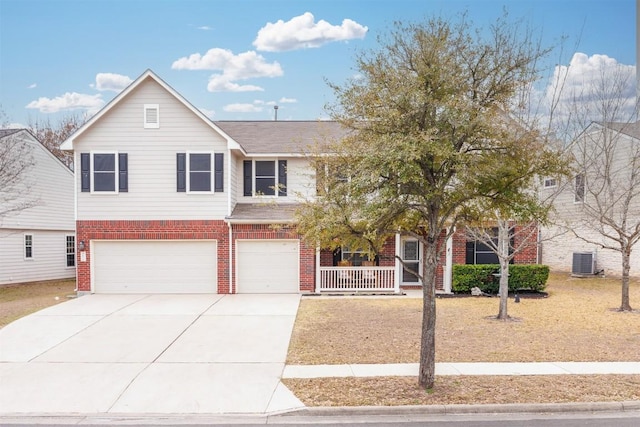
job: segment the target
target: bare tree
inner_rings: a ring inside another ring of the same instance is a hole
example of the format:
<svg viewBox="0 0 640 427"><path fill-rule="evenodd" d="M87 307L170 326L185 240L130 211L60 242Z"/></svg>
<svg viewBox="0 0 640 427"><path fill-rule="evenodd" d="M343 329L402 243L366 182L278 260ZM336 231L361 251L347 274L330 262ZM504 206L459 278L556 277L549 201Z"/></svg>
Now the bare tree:
<svg viewBox="0 0 640 427"><path fill-rule="evenodd" d="M8 215L15 213L34 206L38 202L30 196L31 183L29 179L31 167L33 169L35 162L33 152L33 146L20 137L20 132L26 132L25 130L0 130L0 220Z"/></svg>
<svg viewBox="0 0 640 427"><path fill-rule="evenodd" d="M640 124L637 120L638 101L635 95L634 75L624 66L616 65L602 68L598 77L592 84L584 85L579 93L573 93L569 116L571 128L583 130L573 141L570 147L574 162L575 177L568 187L573 192L574 204L560 223L581 240L601 248L612 250L621 253L621 280L622 290L620 311L632 311L629 296L630 257L633 249L640 239Z"/></svg>
<svg viewBox="0 0 640 427"><path fill-rule="evenodd" d="M50 119L42 120L29 120L28 128L35 137L50 151L66 165L71 168L73 164L73 153L60 150L60 144L63 142L72 134L86 122L86 116L75 113L69 113L61 118L58 122L52 123Z"/></svg>

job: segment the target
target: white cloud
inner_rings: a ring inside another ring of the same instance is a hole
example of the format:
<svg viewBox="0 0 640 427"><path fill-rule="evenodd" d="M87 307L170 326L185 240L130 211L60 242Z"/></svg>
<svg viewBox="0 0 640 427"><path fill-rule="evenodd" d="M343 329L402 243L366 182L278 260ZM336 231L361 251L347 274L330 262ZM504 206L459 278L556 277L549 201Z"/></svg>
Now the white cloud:
<svg viewBox="0 0 640 427"><path fill-rule="evenodd" d="M219 48L212 48L203 55L195 53L187 57L183 57L173 62L172 69L183 70L221 70L222 74L215 74L211 75L207 88L210 92L221 91L241 92L246 91L262 91L261 87L253 85L240 85L234 81L263 77L278 77L283 75L283 70L278 62L268 63L265 58L254 51L249 51L235 55L232 51Z"/></svg>
<svg viewBox="0 0 640 427"><path fill-rule="evenodd" d="M293 98L289 98L283 97L279 100L279 103L283 103L281 104L288 103L296 103L298 102L297 99Z"/></svg>
<svg viewBox="0 0 640 427"><path fill-rule="evenodd" d="M36 109L43 113L55 113L61 111L80 109L86 109L89 114L97 112L105 104L101 94L92 95L66 92L64 95L53 98L41 97L36 100L29 103L25 108Z"/></svg>
<svg viewBox="0 0 640 427"><path fill-rule="evenodd" d="M588 120L594 121L603 120L602 113L603 95L615 97L615 103L622 108L618 117L609 117L609 120L627 120L633 112L636 99L636 66L621 64L617 60L606 55L595 54L591 56L579 52L574 54L569 64L556 66L554 72L542 94L543 104L548 113L551 104L556 100L557 104L554 113L556 120L566 122L572 113L576 111L588 115Z"/></svg>
<svg viewBox="0 0 640 427"><path fill-rule="evenodd" d="M253 44L258 50L276 52L307 48L316 48L330 42L364 38L369 29L350 19L344 19L341 25L332 25L328 22L323 20L316 22L312 13L307 12L302 15L294 17L286 22L279 20L275 23L270 22L260 29Z"/></svg>
<svg viewBox="0 0 640 427"><path fill-rule="evenodd" d="M32 84L27 87L29 89L33 89L37 87L37 84L35 83Z"/></svg>
<svg viewBox="0 0 640 427"><path fill-rule="evenodd" d="M233 104L229 104L223 107L223 110L227 112L246 113L259 112L263 111L263 107L259 105L247 103L235 103Z"/></svg>
<svg viewBox="0 0 640 427"><path fill-rule="evenodd" d="M204 25L206 26L201 26L195 27L199 30L208 31L213 29L212 27L208 26Z"/></svg>
<svg viewBox="0 0 640 427"><path fill-rule="evenodd" d="M133 80L127 76L118 74L110 73L98 73L96 76L96 81L95 85L90 85L99 91L108 91L119 92L129 85Z"/></svg>

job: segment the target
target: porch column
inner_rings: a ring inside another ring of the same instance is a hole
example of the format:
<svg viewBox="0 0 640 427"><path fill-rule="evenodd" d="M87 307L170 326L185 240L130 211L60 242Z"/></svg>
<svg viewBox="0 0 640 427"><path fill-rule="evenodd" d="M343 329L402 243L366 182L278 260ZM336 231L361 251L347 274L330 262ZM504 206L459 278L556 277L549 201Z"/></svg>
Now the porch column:
<svg viewBox="0 0 640 427"><path fill-rule="evenodd" d="M400 261L401 253L401 237L398 232L395 236L395 257L394 259L395 263L394 286L394 293L400 293L400 285L402 274L403 269L402 265Z"/></svg>
<svg viewBox="0 0 640 427"><path fill-rule="evenodd" d="M443 289L445 293L452 293L452 276L453 254L453 233L446 241L445 261L445 265L443 277ZM455 227L454 232L455 234Z"/></svg>
<svg viewBox="0 0 640 427"><path fill-rule="evenodd" d="M316 247L316 255L315 264L316 262L315 271L315 291L316 293L320 293L321 287L321 277L320 264L321 266L320 258L321 260L320 253L320 247Z"/></svg>

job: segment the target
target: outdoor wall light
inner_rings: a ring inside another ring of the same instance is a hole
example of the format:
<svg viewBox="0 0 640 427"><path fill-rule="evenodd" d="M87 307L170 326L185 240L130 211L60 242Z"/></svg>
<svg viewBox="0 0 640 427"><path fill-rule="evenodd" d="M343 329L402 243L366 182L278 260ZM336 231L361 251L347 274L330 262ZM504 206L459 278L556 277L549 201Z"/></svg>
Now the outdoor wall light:
<svg viewBox="0 0 640 427"><path fill-rule="evenodd" d="M84 240L81 240L79 243L79 249L80 251L84 251L85 249L85 244Z"/></svg>

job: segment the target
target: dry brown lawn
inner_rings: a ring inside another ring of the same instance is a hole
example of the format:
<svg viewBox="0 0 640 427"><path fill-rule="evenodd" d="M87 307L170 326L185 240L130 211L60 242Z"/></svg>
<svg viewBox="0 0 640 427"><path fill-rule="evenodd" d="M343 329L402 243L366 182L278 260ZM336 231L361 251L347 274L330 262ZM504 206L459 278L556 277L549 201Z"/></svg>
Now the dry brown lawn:
<svg viewBox="0 0 640 427"><path fill-rule="evenodd" d="M1 328L23 316L30 314L39 310L68 300L68 296L75 295L75 279L67 279L7 285L0 286L0 328Z"/></svg>
<svg viewBox="0 0 640 427"><path fill-rule="evenodd" d="M437 301L436 355L437 362L530 362L553 361L640 361L640 311L622 313L615 310L620 304L620 280L609 278L574 279L565 274L552 274L547 290L548 299L523 299L517 304L510 299L508 313L518 321L501 322L490 318L498 312L498 299L485 297L443 298ZM548 402L640 399L640 376L594 376L501 377L438 377L435 390L430 395L417 388L415 378L330 378L307 380L287 380L286 384L308 405L342 405L452 403L489 403ZM288 364L400 363L417 363L419 355L422 299L389 297L379 298L349 298L327 299L321 297L304 299L301 304L291 341L288 358ZM631 302L640 308L640 282L636 280L631 284ZM373 393L370 389L380 389L381 393ZM511 391L504 394L502 387ZM500 393L489 392L500 389Z"/></svg>

